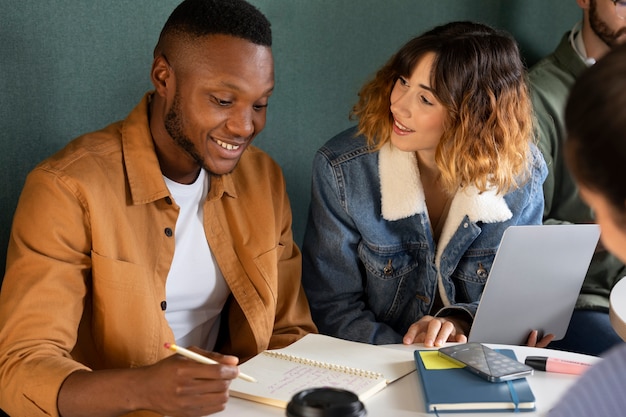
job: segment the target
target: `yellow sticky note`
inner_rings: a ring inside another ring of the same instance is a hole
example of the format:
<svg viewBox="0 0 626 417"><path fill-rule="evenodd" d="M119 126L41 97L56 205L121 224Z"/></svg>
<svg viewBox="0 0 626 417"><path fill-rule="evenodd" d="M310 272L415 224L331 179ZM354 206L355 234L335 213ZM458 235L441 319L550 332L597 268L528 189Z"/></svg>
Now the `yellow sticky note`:
<svg viewBox="0 0 626 417"><path fill-rule="evenodd" d="M432 370L443 369L463 368L463 366L457 363L440 356L437 350L426 350L418 352L420 355L426 369Z"/></svg>

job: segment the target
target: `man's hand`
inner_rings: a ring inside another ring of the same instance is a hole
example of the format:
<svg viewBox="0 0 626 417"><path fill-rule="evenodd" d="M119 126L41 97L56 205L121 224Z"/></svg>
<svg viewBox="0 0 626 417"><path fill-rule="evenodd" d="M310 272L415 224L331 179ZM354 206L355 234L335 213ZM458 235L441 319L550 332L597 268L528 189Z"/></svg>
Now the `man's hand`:
<svg viewBox="0 0 626 417"><path fill-rule="evenodd" d="M61 416L66 417L84 416L101 417L115 416L138 410L150 410L160 414L181 417L201 417L221 411L226 407L230 382L238 376L238 358L204 351L197 349L192 349L220 363L215 365L202 364L178 355L173 355L149 366L127 369L95 371L77 371L68 376L62 386L58 398L58 407Z"/></svg>

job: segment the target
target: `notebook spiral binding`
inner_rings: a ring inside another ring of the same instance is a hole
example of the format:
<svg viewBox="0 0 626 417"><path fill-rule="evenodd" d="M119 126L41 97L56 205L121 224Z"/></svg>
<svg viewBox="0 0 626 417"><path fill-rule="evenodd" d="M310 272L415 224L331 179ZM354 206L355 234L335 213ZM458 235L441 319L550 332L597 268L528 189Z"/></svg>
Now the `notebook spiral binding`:
<svg viewBox="0 0 626 417"><path fill-rule="evenodd" d="M308 359L286 354L279 352L266 351L262 353L269 356L294 362L326 369L328 369L352 375L376 379L385 377L381 373L370 371L339 365Z"/></svg>

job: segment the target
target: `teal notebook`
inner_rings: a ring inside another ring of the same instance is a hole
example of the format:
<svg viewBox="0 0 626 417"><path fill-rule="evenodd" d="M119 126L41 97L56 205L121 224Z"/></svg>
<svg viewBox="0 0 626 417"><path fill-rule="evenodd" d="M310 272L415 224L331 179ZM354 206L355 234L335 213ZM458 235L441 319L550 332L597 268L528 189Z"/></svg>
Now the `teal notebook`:
<svg viewBox="0 0 626 417"><path fill-rule="evenodd" d="M526 378L518 379L513 381L496 383L487 381L444 358L439 357L437 350L416 350L414 354L417 370L421 383L427 412L443 413L448 412L476 412L531 411L535 410L535 398ZM513 349L499 349L501 353L516 359Z"/></svg>

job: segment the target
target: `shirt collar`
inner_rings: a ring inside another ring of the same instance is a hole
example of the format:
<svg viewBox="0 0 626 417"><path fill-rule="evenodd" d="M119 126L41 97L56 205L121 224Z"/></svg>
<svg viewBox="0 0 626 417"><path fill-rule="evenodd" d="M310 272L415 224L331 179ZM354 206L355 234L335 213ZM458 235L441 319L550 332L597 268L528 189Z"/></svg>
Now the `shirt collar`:
<svg viewBox="0 0 626 417"><path fill-rule="evenodd" d="M148 104L151 93L147 93L142 100L129 114L122 124L122 132L123 159L127 174L132 204L145 204L169 196L169 191L163 179L160 167L154 146L148 120Z"/></svg>
<svg viewBox="0 0 626 417"><path fill-rule="evenodd" d="M578 21L572 29L570 33L569 40L571 45L574 50L578 55L585 63L588 66L595 64L596 60L587 56L586 49L584 43L581 28L582 30L582 23Z"/></svg>
<svg viewBox="0 0 626 417"><path fill-rule="evenodd" d="M170 192L163 179L151 134L148 117L149 102L153 92L148 92L142 100L131 112L123 122L122 127L123 158L127 174L131 197L133 204L145 204L169 196ZM232 177L232 173L216 176L211 174L210 183L209 198L220 198L224 193L232 197L237 197L236 187Z"/></svg>

